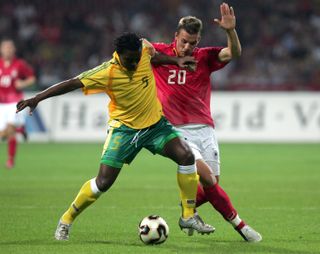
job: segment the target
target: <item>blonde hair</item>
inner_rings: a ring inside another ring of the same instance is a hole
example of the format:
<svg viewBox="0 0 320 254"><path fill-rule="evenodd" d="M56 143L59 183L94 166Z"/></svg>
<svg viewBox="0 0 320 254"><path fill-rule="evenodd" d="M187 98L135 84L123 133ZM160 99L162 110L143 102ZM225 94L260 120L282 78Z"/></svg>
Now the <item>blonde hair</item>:
<svg viewBox="0 0 320 254"><path fill-rule="evenodd" d="M184 16L186 17L182 17L179 22L177 28L177 32L178 32L182 29L183 29L190 34L194 34L201 33L202 29L202 21L199 19L193 16Z"/></svg>

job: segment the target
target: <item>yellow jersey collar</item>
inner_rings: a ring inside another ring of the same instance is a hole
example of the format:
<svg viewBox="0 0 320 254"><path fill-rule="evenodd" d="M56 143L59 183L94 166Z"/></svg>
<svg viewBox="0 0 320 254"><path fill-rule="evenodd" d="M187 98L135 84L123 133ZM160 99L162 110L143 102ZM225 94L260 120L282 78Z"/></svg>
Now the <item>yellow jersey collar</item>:
<svg viewBox="0 0 320 254"><path fill-rule="evenodd" d="M120 58L117 52L115 51L114 50L113 57L114 61L120 65L120 67L126 71L128 71L126 67L123 66L120 60ZM142 53L143 55L143 52L145 48L144 46L142 49L141 55ZM138 62L141 62L141 58L140 61ZM142 55L141 56L142 59Z"/></svg>
<svg viewBox="0 0 320 254"><path fill-rule="evenodd" d="M115 51L114 51L113 55L113 59L116 60L114 61L120 65L120 67L126 71L128 70L122 65L122 64L120 60L120 58L117 52Z"/></svg>

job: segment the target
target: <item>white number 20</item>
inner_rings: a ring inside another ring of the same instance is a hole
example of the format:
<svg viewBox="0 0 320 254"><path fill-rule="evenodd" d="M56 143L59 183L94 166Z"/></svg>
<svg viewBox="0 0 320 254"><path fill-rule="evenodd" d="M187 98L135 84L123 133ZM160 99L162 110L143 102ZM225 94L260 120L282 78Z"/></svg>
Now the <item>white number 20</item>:
<svg viewBox="0 0 320 254"><path fill-rule="evenodd" d="M186 81L186 70L169 70L168 83L168 84L172 85L176 84L180 85L184 85Z"/></svg>

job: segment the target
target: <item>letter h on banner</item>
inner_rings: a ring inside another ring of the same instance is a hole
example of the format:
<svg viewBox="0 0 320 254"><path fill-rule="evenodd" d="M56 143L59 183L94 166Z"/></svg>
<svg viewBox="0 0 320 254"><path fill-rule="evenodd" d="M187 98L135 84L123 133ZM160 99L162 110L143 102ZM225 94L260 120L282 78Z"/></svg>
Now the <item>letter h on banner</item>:
<svg viewBox="0 0 320 254"><path fill-rule="evenodd" d="M72 126L80 129L84 128L86 124L85 120L86 120L87 107L86 107L85 103L75 104L71 104L67 102L63 104L62 111L62 127L64 128L68 128Z"/></svg>

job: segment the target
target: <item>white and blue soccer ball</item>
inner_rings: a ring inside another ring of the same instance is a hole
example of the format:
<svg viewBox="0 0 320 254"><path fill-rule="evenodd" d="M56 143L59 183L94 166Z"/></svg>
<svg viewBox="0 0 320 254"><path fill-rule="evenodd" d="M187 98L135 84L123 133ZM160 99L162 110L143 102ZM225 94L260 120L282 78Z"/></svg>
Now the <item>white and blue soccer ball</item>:
<svg viewBox="0 0 320 254"><path fill-rule="evenodd" d="M142 242L147 245L158 244L165 242L168 237L169 232L169 228L165 220L161 217L157 215L151 215L142 219L142 220L139 224L139 236Z"/></svg>

